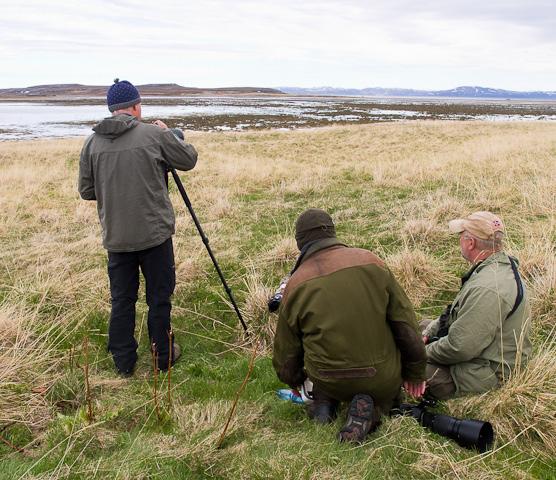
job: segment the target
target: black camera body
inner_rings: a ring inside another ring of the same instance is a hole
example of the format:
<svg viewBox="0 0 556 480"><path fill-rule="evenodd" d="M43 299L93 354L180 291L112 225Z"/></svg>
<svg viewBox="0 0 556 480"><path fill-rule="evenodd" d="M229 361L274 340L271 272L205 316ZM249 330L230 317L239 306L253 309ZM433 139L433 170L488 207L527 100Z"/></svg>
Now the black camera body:
<svg viewBox="0 0 556 480"><path fill-rule="evenodd" d="M268 303L268 308L271 313L276 312L278 309L281 303L283 297L283 293L281 291L277 291L273 296L269 298Z"/></svg>
<svg viewBox="0 0 556 480"><path fill-rule="evenodd" d="M269 311L272 313L277 311L281 303L283 296L284 291L286 287L291 275L289 274L282 279L278 288L272 297L270 297L267 303Z"/></svg>
<svg viewBox="0 0 556 480"><path fill-rule="evenodd" d="M428 339L427 344L433 343L443 337L448 335L449 327L449 321L451 314L452 309L452 305L450 303L445 309L442 313L439 318L439 326L437 334Z"/></svg>
<svg viewBox="0 0 556 480"><path fill-rule="evenodd" d="M184 134L182 130L178 128L171 128L170 130L174 135L176 137L183 141L185 141L185 139Z"/></svg>

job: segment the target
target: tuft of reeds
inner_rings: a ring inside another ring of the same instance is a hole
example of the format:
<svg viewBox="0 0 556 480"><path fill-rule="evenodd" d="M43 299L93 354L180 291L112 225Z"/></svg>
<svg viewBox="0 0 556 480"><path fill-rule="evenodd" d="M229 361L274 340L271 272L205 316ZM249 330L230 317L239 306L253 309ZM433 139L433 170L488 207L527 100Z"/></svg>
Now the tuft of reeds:
<svg viewBox="0 0 556 480"><path fill-rule="evenodd" d="M155 343L151 343L151 348L152 370L153 375L153 379L152 400L153 404L158 420L160 421L162 417L161 416L160 404L159 400L158 389L159 367L158 362L158 354Z"/></svg>
<svg viewBox="0 0 556 480"><path fill-rule="evenodd" d="M292 235L282 236L273 241L273 247L263 256L263 260L268 263L274 262L280 264L285 264L291 267L300 253L296 243L295 238L293 233L290 234Z"/></svg>
<svg viewBox="0 0 556 480"><path fill-rule="evenodd" d="M167 393L168 409L170 410L172 407L172 388L171 377L172 371L173 349L173 333L170 329L168 332L169 344L168 342L169 348L168 362L167 371Z"/></svg>
<svg viewBox="0 0 556 480"><path fill-rule="evenodd" d="M90 386L89 375L89 338L87 334L83 341L83 352L84 362L83 366L85 385L86 398L87 410L87 419L89 423L92 423L94 419L94 415L93 411L91 390Z"/></svg>
<svg viewBox="0 0 556 480"><path fill-rule="evenodd" d="M255 361L257 354L257 348L256 343L253 347L246 374L244 379L241 385L237 391L225 425L217 443L216 448L221 448L223 442L225 438L228 428L236 410L240 397L245 388L253 370Z"/></svg>

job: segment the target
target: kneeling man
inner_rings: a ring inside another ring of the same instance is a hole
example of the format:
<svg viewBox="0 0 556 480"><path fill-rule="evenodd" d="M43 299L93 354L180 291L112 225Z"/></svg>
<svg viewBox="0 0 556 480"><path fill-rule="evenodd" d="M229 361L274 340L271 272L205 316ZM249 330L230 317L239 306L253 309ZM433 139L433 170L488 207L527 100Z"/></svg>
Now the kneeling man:
<svg viewBox="0 0 556 480"><path fill-rule="evenodd" d="M296 240L301 253L295 269L286 287L280 309L274 345L273 364L279 379L296 389L308 378L313 382L314 401L309 408L309 416L319 422L326 423L333 421L339 401L351 401L346 422L340 433L340 441L362 442L368 433L378 427L381 413L387 413L398 396L402 382L409 393L419 396L423 393L426 361L425 349L410 301L385 264L375 255L367 250L350 248L338 241L331 217L324 210L310 209L300 215L296 223Z"/></svg>
<svg viewBox="0 0 556 480"><path fill-rule="evenodd" d="M466 218L449 221L450 231L458 234L462 256L473 266L463 277L461 290L439 319L429 324L423 332L428 360L427 369L428 391L437 398L444 399L467 393L481 393L497 387L507 379L517 364L524 365L532 351L529 336L530 323L529 319L530 313L527 294L519 274L517 260L503 252L504 225L500 218L489 212L476 212Z"/></svg>

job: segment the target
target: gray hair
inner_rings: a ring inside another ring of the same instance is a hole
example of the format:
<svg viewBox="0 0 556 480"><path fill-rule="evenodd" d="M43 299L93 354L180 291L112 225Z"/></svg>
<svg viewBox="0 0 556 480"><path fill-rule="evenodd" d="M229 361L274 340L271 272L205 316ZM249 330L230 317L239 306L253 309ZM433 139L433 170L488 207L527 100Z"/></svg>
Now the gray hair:
<svg viewBox="0 0 556 480"><path fill-rule="evenodd" d="M503 247L503 243L504 233L500 231L495 232L490 239L484 239L477 237L466 231L465 234L469 237L475 239L477 247L482 250L488 250L496 252L500 251Z"/></svg>

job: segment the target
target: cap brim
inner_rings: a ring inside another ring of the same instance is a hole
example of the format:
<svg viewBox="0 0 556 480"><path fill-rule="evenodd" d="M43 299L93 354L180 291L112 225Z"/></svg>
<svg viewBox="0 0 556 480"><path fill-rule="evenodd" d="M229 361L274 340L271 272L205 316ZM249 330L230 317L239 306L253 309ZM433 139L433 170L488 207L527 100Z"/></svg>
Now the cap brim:
<svg viewBox="0 0 556 480"><path fill-rule="evenodd" d="M466 221L463 219L454 219L449 222L448 225L449 230L451 233L458 234L464 231L465 231L464 222Z"/></svg>

